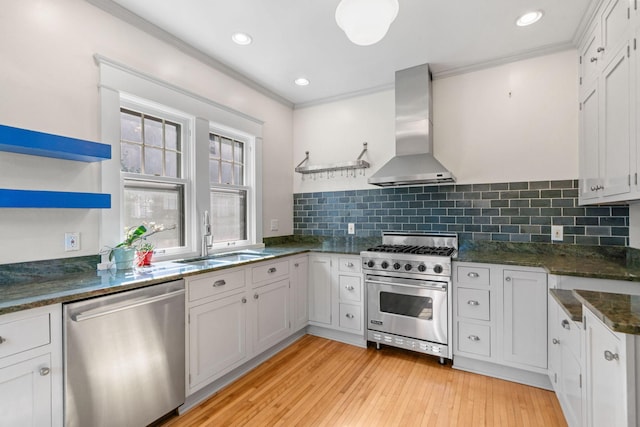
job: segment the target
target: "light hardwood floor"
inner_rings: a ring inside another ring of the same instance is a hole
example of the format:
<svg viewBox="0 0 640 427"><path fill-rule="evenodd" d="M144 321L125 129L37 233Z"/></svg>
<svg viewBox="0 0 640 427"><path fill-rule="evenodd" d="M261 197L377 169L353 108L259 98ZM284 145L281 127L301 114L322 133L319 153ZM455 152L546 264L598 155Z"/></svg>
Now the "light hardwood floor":
<svg viewBox="0 0 640 427"><path fill-rule="evenodd" d="M456 370L448 366L439 365L436 358L389 347L364 349L312 336L307 335L248 374L185 414L167 421L163 427L220 426L376 426L518 426L566 426L559 404L553 392Z"/></svg>

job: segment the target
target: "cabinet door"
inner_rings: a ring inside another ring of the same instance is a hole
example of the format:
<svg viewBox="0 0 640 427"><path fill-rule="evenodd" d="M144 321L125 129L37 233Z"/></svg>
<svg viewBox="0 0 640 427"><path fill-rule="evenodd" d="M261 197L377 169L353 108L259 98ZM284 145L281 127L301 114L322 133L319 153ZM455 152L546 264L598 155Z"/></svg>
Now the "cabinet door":
<svg viewBox="0 0 640 427"><path fill-rule="evenodd" d="M630 22L630 0L609 0L602 12L601 19L602 37L598 47L604 62L609 62L610 59L621 46L626 43L629 38Z"/></svg>
<svg viewBox="0 0 640 427"><path fill-rule="evenodd" d="M52 398L51 394L52 384L50 371L51 367L50 355L46 354L41 356L0 369L0 425L7 426L29 426L36 427L52 425Z"/></svg>
<svg viewBox="0 0 640 427"><path fill-rule="evenodd" d="M582 388L582 376L581 365L572 352L561 342L562 347L561 356L560 376L561 383L560 387L563 395L563 410L569 426L582 426L582 413L583 409Z"/></svg>
<svg viewBox="0 0 640 427"><path fill-rule="evenodd" d="M631 127L630 123L631 117L631 71L629 54L630 54L629 46L625 43L606 65L601 78L601 116L603 143L602 173L604 180L603 196L607 197L630 193L631 137Z"/></svg>
<svg viewBox="0 0 640 427"><path fill-rule="evenodd" d="M588 310L588 309L584 308L586 323L586 371L588 383L587 396L588 419L589 425L593 427L608 426L625 426L629 425L627 413L627 384L626 380L627 372L626 366L627 358L625 351L625 343L601 322Z"/></svg>
<svg viewBox="0 0 640 427"><path fill-rule="evenodd" d="M560 327L559 312L561 309L555 299L550 294L548 297L548 375L552 385L556 394L560 394L562 391L561 387L562 383L560 376L561 364Z"/></svg>
<svg viewBox="0 0 640 427"><path fill-rule="evenodd" d="M192 392L207 384L235 367L245 360L247 356L247 326L246 321L247 311L247 299L244 293L191 308L189 312L189 344L190 348L189 373L189 385Z"/></svg>
<svg viewBox="0 0 640 427"><path fill-rule="evenodd" d="M505 361L523 365L545 369L547 368L547 286L545 273L510 270L504 270L503 283L503 357Z"/></svg>
<svg viewBox="0 0 640 427"><path fill-rule="evenodd" d="M600 27L599 22L596 22L586 35L584 41L579 47L580 61L580 84L581 88L591 85L596 79L598 71L598 62L602 53L597 51L600 46Z"/></svg>
<svg viewBox="0 0 640 427"><path fill-rule="evenodd" d="M331 258L327 256L310 255L309 260L309 321L319 323L330 325L332 320L331 311Z"/></svg>
<svg viewBox="0 0 640 427"><path fill-rule="evenodd" d="M255 289L252 294L254 315L252 316L255 335L254 338L254 354L257 354L269 348L288 336L290 331L289 300L289 278Z"/></svg>
<svg viewBox="0 0 640 427"><path fill-rule="evenodd" d="M580 199L585 200L594 199L600 194L598 189L601 184L600 179L600 163L599 108L599 94L597 80L596 83L591 84L585 88L583 96L580 103L580 136L579 159L579 175Z"/></svg>
<svg viewBox="0 0 640 427"><path fill-rule="evenodd" d="M291 280L292 322L293 328L297 330L307 325L309 319L308 284L308 260L306 256L305 257L297 258L291 261Z"/></svg>

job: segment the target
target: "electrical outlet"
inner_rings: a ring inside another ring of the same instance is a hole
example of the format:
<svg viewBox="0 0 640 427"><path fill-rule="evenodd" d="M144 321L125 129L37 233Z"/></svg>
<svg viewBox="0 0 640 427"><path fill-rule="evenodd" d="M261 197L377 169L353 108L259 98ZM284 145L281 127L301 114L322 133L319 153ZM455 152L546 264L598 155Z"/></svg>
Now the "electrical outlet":
<svg viewBox="0 0 640 427"><path fill-rule="evenodd" d="M64 246L65 244L65 251L76 251L80 250L80 233L78 232L66 232L65 235Z"/></svg>
<svg viewBox="0 0 640 427"><path fill-rule="evenodd" d="M348 223L348 234L355 234L355 224L353 223Z"/></svg>
<svg viewBox="0 0 640 427"><path fill-rule="evenodd" d="M273 231L278 231L279 227L279 223L278 219L272 219L270 222L270 230Z"/></svg>
<svg viewBox="0 0 640 427"><path fill-rule="evenodd" d="M551 227L551 237L552 241L563 241L563 226L559 225L555 225Z"/></svg>

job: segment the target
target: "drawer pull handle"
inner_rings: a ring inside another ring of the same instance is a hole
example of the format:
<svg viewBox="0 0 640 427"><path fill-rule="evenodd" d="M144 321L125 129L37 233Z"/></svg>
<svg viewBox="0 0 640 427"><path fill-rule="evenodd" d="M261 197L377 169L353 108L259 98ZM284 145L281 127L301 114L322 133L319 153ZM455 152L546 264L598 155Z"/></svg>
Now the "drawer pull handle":
<svg viewBox="0 0 640 427"><path fill-rule="evenodd" d="M467 337L469 338L468 339L475 342L480 341L480 338L476 335L471 335Z"/></svg>
<svg viewBox="0 0 640 427"><path fill-rule="evenodd" d="M0 344L1 344L7 341L4 337L0 336Z"/></svg>
<svg viewBox="0 0 640 427"><path fill-rule="evenodd" d="M254 294L253 298L257 300L258 298L259 300L259 294L255 293L257 294Z"/></svg>
<svg viewBox="0 0 640 427"><path fill-rule="evenodd" d="M570 324L568 320L567 319L563 319L561 323L561 326L565 329L570 330Z"/></svg>
<svg viewBox="0 0 640 427"><path fill-rule="evenodd" d="M299 263L295 263L294 266L294 267L298 268L296 267L299 267Z"/></svg>
<svg viewBox="0 0 640 427"><path fill-rule="evenodd" d="M274 267L272 267L268 269L268 273L274 273L278 270Z"/></svg>
<svg viewBox="0 0 640 427"><path fill-rule="evenodd" d="M619 360L619 355L616 353L612 353L611 351L607 350L604 352L604 356L605 360L610 361L615 360Z"/></svg>
<svg viewBox="0 0 640 427"><path fill-rule="evenodd" d="M345 316L349 319L353 319L355 316L353 314L349 313L348 312Z"/></svg>
<svg viewBox="0 0 640 427"><path fill-rule="evenodd" d="M46 367L44 367L40 369L39 372L41 376L45 376L49 374L50 372L50 368Z"/></svg>
<svg viewBox="0 0 640 427"><path fill-rule="evenodd" d="M355 289L354 286L350 285L346 286L345 285L345 289L349 291L353 291Z"/></svg>
<svg viewBox="0 0 640 427"><path fill-rule="evenodd" d="M481 304L477 301L473 300L469 300L468 303L468 305L474 306L478 306Z"/></svg>
<svg viewBox="0 0 640 427"><path fill-rule="evenodd" d="M479 276L480 275L476 272L469 272L467 275L468 277L473 278L478 278Z"/></svg>
<svg viewBox="0 0 640 427"><path fill-rule="evenodd" d="M218 280L213 283L213 287L220 287L226 285L226 281L224 280Z"/></svg>
<svg viewBox="0 0 640 427"><path fill-rule="evenodd" d="M511 281L511 277L507 276L505 279L505 281L510 282Z"/></svg>
<svg viewBox="0 0 640 427"><path fill-rule="evenodd" d="M354 263L350 262L349 262L345 265L349 268L353 268L354 267Z"/></svg>
<svg viewBox="0 0 640 427"><path fill-rule="evenodd" d="M552 341L552 343L556 345L559 344L560 341L556 338L553 338Z"/></svg>
<svg viewBox="0 0 640 427"><path fill-rule="evenodd" d="M242 303L246 303L247 301L246 297L242 297L241 301Z"/></svg>

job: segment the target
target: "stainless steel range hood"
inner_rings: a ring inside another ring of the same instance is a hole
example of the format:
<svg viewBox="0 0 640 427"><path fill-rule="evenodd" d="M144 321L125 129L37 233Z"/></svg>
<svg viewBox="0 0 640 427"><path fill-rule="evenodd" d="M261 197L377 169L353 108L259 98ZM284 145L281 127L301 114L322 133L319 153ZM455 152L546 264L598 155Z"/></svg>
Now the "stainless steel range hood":
<svg viewBox="0 0 640 427"><path fill-rule="evenodd" d="M368 183L379 186L424 185L451 182L455 182L455 178L438 160L433 157L431 77L428 64L417 66L396 72L395 85L396 117L396 156L390 160L368 179Z"/></svg>

